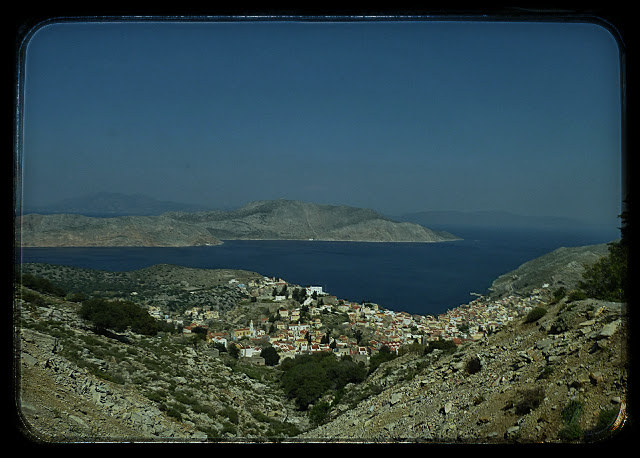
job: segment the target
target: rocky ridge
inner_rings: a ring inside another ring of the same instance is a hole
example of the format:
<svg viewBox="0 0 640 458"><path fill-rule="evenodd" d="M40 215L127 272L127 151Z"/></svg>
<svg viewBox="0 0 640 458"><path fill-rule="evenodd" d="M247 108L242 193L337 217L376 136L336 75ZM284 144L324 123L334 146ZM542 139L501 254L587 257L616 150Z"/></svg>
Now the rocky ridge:
<svg viewBox="0 0 640 458"><path fill-rule="evenodd" d="M253 202L235 211L179 212L167 212L159 216L124 216L103 218L66 214L41 215L31 214L17 218L16 227L19 245L26 247L101 246L189 246L218 245L223 240L307 240L385 242L439 242L459 239L453 235L443 231L434 231L414 223L392 221L371 210L344 206L334 206L282 200Z"/></svg>
<svg viewBox="0 0 640 458"><path fill-rule="evenodd" d="M549 253L524 263L514 270L498 277L492 284L490 288L490 295L498 297L513 293L522 294L531 294L533 290L547 283L547 288L554 290L561 287L568 291L576 288L581 280L585 265L590 265L608 253L608 244L598 244L594 245L573 247L561 247Z"/></svg>
<svg viewBox="0 0 640 458"><path fill-rule="evenodd" d="M223 243L205 229L198 226L179 222L164 216L127 216L103 218L67 214L41 215L32 214L17 218L16 229L19 245L26 247L165 247L216 245Z"/></svg>

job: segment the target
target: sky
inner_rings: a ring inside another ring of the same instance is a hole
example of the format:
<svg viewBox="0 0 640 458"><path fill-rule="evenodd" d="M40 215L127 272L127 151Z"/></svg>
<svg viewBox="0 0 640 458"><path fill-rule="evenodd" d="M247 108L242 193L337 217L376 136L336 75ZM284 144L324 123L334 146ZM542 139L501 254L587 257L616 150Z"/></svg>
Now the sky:
<svg viewBox="0 0 640 458"><path fill-rule="evenodd" d="M316 21L240 20L236 21L165 22L137 21L46 23L25 40L23 68L19 187L24 205L41 205L98 192L141 194L158 199L220 208L237 207L256 200L283 199L371 208L388 215L434 210L501 210L523 215L569 217L618 226L622 199L620 58L617 39L600 24L556 22L354 21Z"/></svg>

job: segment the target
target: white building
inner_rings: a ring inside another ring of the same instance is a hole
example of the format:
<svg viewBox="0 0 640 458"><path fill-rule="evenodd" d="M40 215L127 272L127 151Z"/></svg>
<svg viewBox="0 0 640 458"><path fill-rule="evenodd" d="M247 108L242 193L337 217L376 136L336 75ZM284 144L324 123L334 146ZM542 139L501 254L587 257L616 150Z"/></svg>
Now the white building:
<svg viewBox="0 0 640 458"><path fill-rule="evenodd" d="M323 288L320 286L307 286L306 289L307 295L311 296L314 292L318 294L316 295L319 295L323 294Z"/></svg>

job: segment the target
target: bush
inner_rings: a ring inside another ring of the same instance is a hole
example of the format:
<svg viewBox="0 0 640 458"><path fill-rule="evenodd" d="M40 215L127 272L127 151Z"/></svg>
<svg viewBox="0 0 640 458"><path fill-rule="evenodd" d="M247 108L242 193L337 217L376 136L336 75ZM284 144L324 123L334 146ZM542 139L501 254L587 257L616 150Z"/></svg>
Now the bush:
<svg viewBox="0 0 640 458"><path fill-rule="evenodd" d="M330 404L325 401L321 401L316 404L310 409L309 414L310 419L313 424L317 426L325 423L328 417L330 410Z"/></svg>
<svg viewBox="0 0 640 458"><path fill-rule="evenodd" d="M583 291L579 290L572 290L569 294L567 300L567 302L571 302L576 301L587 299L588 295Z"/></svg>
<svg viewBox="0 0 640 458"><path fill-rule="evenodd" d="M477 357L472 357L466 364L466 372L469 374L474 374L480 371L482 366L480 359Z"/></svg>
<svg viewBox="0 0 640 458"><path fill-rule="evenodd" d="M544 398L544 390L541 388L535 388L533 389L525 390L521 393L522 399L515 406L515 412L519 415L523 415L527 414L531 411L538 407Z"/></svg>
<svg viewBox="0 0 640 458"><path fill-rule="evenodd" d="M566 293L566 288L564 287L560 287L553 292L553 296L552 303L556 303L560 301L561 299L565 297Z"/></svg>
<svg viewBox="0 0 640 458"><path fill-rule="evenodd" d="M310 404L314 403L329 390L339 390L349 383L360 383L366 378L367 372L364 365L353 362L350 358L337 359L332 353L326 352L309 355L301 355L293 359L288 358L280 365L283 372L281 379L282 386L287 396L293 399L301 410L306 410Z"/></svg>
<svg viewBox="0 0 640 458"><path fill-rule="evenodd" d="M425 355L429 354L437 349L442 351L446 353L454 353L457 349L457 347L453 341L442 339L438 339L440 340L429 342L424 351Z"/></svg>
<svg viewBox="0 0 640 458"><path fill-rule="evenodd" d="M619 413L619 409L617 407L613 407L613 408L601 410L599 413L596 428L602 430L609 428L614 422L616 420Z"/></svg>
<svg viewBox="0 0 640 458"><path fill-rule="evenodd" d="M134 303L127 301L117 301L113 302L98 298L92 298L83 303L78 313L80 317L86 320L91 321L98 332L104 332L109 329L117 332L125 331L129 326L133 332L145 335L156 335L158 331L158 322L154 318L150 316L146 310Z"/></svg>
<svg viewBox="0 0 640 458"><path fill-rule="evenodd" d="M53 284L50 280L30 274L26 273L21 275L21 279L22 285L30 289L38 291L44 293L54 295L59 297L63 297L67 294L63 289Z"/></svg>
<svg viewBox="0 0 640 458"><path fill-rule="evenodd" d="M537 378L539 380L549 378L554 372L554 367L549 365L546 365L541 369L539 374Z"/></svg>
<svg viewBox="0 0 640 458"><path fill-rule="evenodd" d="M584 407L582 403L576 400L570 400L562 411L561 416L562 421L565 426L558 432L559 438L563 440L576 440L581 438L584 433L579 423Z"/></svg>
<svg viewBox="0 0 640 458"><path fill-rule="evenodd" d="M543 307L536 307L529 312L526 317L524 323L531 323L536 321L546 315L547 311L547 309Z"/></svg>
<svg viewBox="0 0 640 458"><path fill-rule="evenodd" d="M397 356L396 354L391 352L388 346L382 346L378 352L370 357L369 364L369 374L371 374L383 363L391 360L396 358Z"/></svg>

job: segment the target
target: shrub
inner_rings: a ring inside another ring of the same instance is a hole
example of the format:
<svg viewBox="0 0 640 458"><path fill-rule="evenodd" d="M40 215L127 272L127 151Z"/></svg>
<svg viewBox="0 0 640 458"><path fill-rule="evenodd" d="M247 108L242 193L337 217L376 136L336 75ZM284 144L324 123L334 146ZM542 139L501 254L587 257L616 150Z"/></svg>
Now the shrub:
<svg viewBox="0 0 640 458"><path fill-rule="evenodd" d="M524 322L527 323L531 323L536 321L546 315L547 311L547 309L543 307L537 307L533 309L527 314L527 315Z"/></svg>
<svg viewBox="0 0 640 458"><path fill-rule="evenodd" d="M619 414L619 410L617 407L613 407L613 408L601 410L599 413L596 428L600 430L603 430L610 427L614 422Z"/></svg>
<svg viewBox="0 0 640 458"><path fill-rule="evenodd" d="M265 348L261 351L260 356L264 358L266 366L273 366L277 365L280 359L280 356L275 348L271 346Z"/></svg>
<svg viewBox="0 0 640 458"><path fill-rule="evenodd" d="M433 350L437 349L442 351L446 353L454 353L457 349L457 347L453 341L442 339L438 339L440 340L429 342L424 351L424 355L430 354Z"/></svg>
<svg viewBox="0 0 640 458"><path fill-rule="evenodd" d="M544 390L541 388L535 388L533 389L525 390L521 392L522 399L515 406L515 412L519 415L523 415L527 414L531 411L538 407L544 398Z"/></svg>
<svg viewBox="0 0 640 458"><path fill-rule="evenodd" d="M391 360L397 357L397 355L391 352L387 346L382 346L378 352L370 357L369 364L369 374L371 374L383 363Z"/></svg>
<svg viewBox="0 0 640 458"><path fill-rule="evenodd" d="M300 355L293 359L285 359L281 365L283 372L281 379L282 387L289 398L294 399L301 410L306 410L310 404L314 403L323 395L330 390L339 390L350 383L360 383L367 377L367 371L363 364L354 362L349 358L337 359L330 351L311 355Z"/></svg>
<svg viewBox="0 0 640 458"><path fill-rule="evenodd" d="M561 418L564 426L558 433L558 437L563 440L576 440L581 438L584 433L579 423L584 407L582 403L576 400L570 400L562 411Z"/></svg>
<svg viewBox="0 0 640 458"><path fill-rule="evenodd" d="M325 401L321 401L316 404L310 409L309 413L309 417L311 421L314 425L320 425L326 422L330 411L330 404Z"/></svg>
<svg viewBox="0 0 640 458"><path fill-rule="evenodd" d="M51 294L59 297L63 297L67 294L63 289L53 284L50 280L30 274L26 273L21 275L22 285L33 290L38 291L42 293Z"/></svg>
<svg viewBox="0 0 640 458"><path fill-rule="evenodd" d="M477 357L472 357L466 364L466 372L469 374L474 374L480 371L482 366L480 359Z"/></svg>
<svg viewBox="0 0 640 458"><path fill-rule="evenodd" d="M584 407L582 403L575 400L570 400L562 411L561 416L563 423L567 425L578 422L582 413Z"/></svg>
<svg viewBox="0 0 640 458"><path fill-rule="evenodd" d="M158 330L158 323L146 310L134 303L127 301L119 301L113 302L98 298L91 298L83 303L78 313L80 317L91 322L99 333L108 330L112 330L120 333L130 327L133 332L145 335L156 335Z"/></svg>
<svg viewBox="0 0 640 458"><path fill-rule="evenodd" d="M553 366L547 365L541 369L537 379L545 379L551 376L555 370Z"/></svg>
<svg viewBox="0 0 640 458"><path fill-rule="evenodd" d="M228 418L229 421L234 424L238 424L239 422L239 415L237 411L231 407L229 406L228 406L219 411L219 415Z"/></svg>
<svg viewBox="0 0 640 458"><path fill-rule="evenodd" d="M46 306L46 303L44 299L38 294L28 290L24 290L22 293L22 299L26 302L30 303L34 305L42 307Z"/></svg>
<svg viewBox="0 0 640 458"><path fill-rule="evenodd" d="M556 303L560 301L561 299L565 297L566 293L566 288L564 287L560 287L553 292L553 296L552 303Z"/></svg>
<svg viewBox="0 0 640 458"><path fill-rule="evenodd" d="M586 293L584 291L578 290L572 290L569 294L566 302L570 302L582 300L586 299L588 297Z"/></svg>

